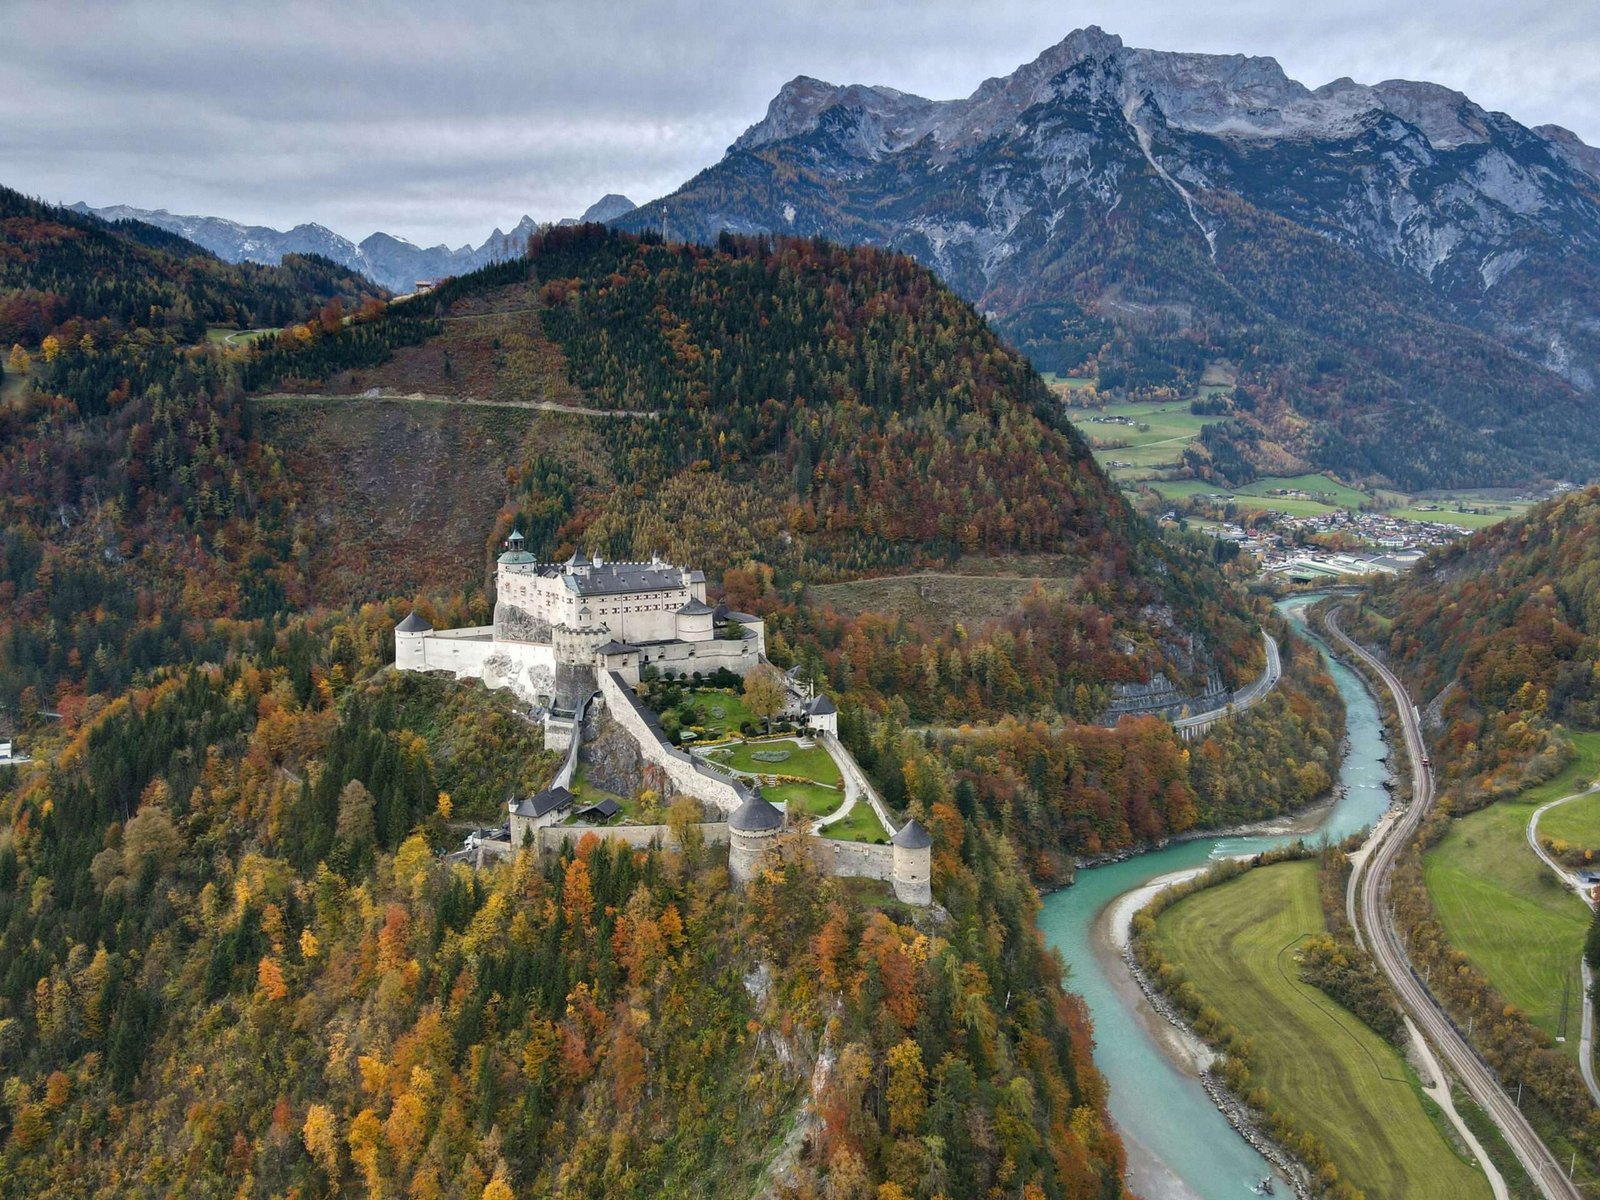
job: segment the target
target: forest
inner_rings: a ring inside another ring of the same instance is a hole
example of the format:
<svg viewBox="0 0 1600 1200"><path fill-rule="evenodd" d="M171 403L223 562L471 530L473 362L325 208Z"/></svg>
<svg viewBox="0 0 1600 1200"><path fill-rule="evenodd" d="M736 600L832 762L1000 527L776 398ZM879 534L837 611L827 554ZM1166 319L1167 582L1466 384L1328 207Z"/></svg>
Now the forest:
<svg viewBox="0 0 1600 1200"><path fill-rule="evenodd" d="M1443 729L1437 740L1442 779L1462 789L1471 804L1514 793L1527 783L1553 775L1565 755L1552 726L1592 729L1600 725L1600 488L1590 487L1555 498L1510 521L1491 526L1432 555L1414 573L1373 592L1360 614L1361 628L1400 666L1420 704L1437 706Z"/></svg>
<svg viewBox="0 0 1600 1200"><path fill-rule="evenodd" d="M1120 1196L1120 1148L1104 1117L1104 1086L1091 1063L1088 1021L1032 925L1037 902L1004 838L951 812L940 814L942 913L925 916L813 873L804 854L785 852L751 888L732 890L722 860L690 837L658 851L615 850L591 838L543 861L531 852L491 874L440 865L431 848L437 824L472 783L459 745L447 765L435 730L469 724L504 753L481 704L449 719L453 685L380 674L384 613L289 628L258 653L221 668L175 668L114 701L78 731L47 772L2 779L6 826L0 840L0 944L7 964L0 1001L0 1195L178 1195L649 1196L697 1190L746 1195L775 1158L793 1196ZM304 638L364 646L353 683L316 663L302 688Z"/></svg>
<svg viewBox="0 0 1600 1200"><path fill-rule="evenodd" d="M241 350L207 343L154 307L148 323L70 311L19 351L26 384L0 405L0 706L49 760L41 770L0 772L0 1196L335 1194L454 1197L749 1194L769 1169L785 1195L841 1198L1122 1196L1122 1149L1107 1120L1087 1016L1034 927L1036 884L1069 880L1072 858L1299 804L1325 789L1337 764L1338 708L1313 656L1291 647L1275 698L1190 748L1159 719L1092 725L1109 685L1160 669L1181 680L1214 664L1238 678L1259 670L1258 613L1203 556L1164 542L1129 511L1027 365L924 271L892 255L805 242L684 248L582 228L550 232L517 260L392 307L309 288L280 332ZM896 809L934 830L936 910L907 910L880 888L820 877L789 846L751 888L731 890L723 860L684 830L659 849L623 852L592 841L481 873L441 863L437 853L552 769L537 732L485 692L389 673L393 625L413 603L440 628L488 617L478 562L463 561L412 597L387 593L382 553L332 592L319 549L342 534L315 500L326 481L269 436L256 391L338 389L419 355L449 384L463 314L514 322L496 352L532 355L538 385L610 410L657 409L674 419L568 423L550 444L531 434L485 509L484 553L517 523L544 555L664 551L707 567L728 603L768 616L775 659L807 670L841 701L842 731ZM970 629L810 604L808 586L865 573L947 566L973 554L1048 557L1066 582ZM135 230L88 230L119 242L85 271L160 289L172 247ZM988 721L969 732L915 728L913 718Z"/></svg>

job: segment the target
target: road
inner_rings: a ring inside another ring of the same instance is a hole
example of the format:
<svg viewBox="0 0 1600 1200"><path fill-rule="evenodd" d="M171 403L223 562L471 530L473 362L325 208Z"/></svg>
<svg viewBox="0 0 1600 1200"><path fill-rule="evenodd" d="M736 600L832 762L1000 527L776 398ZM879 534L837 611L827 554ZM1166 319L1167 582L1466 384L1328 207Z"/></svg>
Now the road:
<svg viewBox="0 0 1600 1200"><path fill-rule="evenodd" d="M1538 839L1537 828L1539 820L1546 811L1573 800L1600 792L1600 784L1541 805L1531 814L1526 830L1528 843L1534 852L1565 886L1574 891L1593 912L1596 906L1593 890L1553 858L1544 848ZM1593 1032L1595 1021L1591 971L1586 960L1581 960L1582 1016L1579 1065L1586 1085L1596 1105L1600 1107L1600 1084L1596 1078L1593 1059Z"/></svg>
<svg viewBox="0 0 1600 1200"><path fill-rule="evenodd" d="M384 401L439 404L449 406L490 407L566 414L594 418L658 420L662 413L652 410L627 410L592 408L550 401L496 401L467 396L455 396L418 392L405 393L380 389L369 389L363 392L351 394L265 393L255 398L260 401L283 402L289 401L310 402L327 402Z"/></svg>
<svg viewBox="0 0 1600 1200"><path fill-rule="evenodd" d="M1241 711L1252 706L1266 696L1277 684L1281 676L1281 661L1277 642L1271 635L1263 632L1264 647L1266 654L1266 667L1257 679L1235 692L1229 703L1223 707L1175 720L1174 727L1180 732L1202 729L1233 712Z"/></svg>
<svg viewBox="0 0 1600 1200"><path fill-rule="evenodd" d="M1352 874L1350 887L1358 891L1358 916L1365 925L1366 942L1405 1009L1455 1075L1494 1122L1533 1181L1548 1200L1579 1200L1580 1193L1487 1066L1476 1054L1412 969L1400 940L1389 905L1391 875L1398 856L1409 845L1433 801L1433 780L1420 731L1417 711L1402 683L1389 669L1343 633L1336 608L1329 612L1324 624L1332 637L1374 670L1393 694L1400 716L1413 776L1413 799L1403 816L1375 834L1372 850Z"/></svg>

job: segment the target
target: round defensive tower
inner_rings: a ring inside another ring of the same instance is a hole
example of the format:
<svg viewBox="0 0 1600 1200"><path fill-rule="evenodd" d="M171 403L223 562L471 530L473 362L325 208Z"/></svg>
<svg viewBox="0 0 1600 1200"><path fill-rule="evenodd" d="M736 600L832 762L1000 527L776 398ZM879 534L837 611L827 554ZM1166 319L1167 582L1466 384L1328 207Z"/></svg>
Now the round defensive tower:
<svg viewBox="0 0 1600 1200"><path fill-rule="evenodd" d="M427 634L432 632L433 627L414 610L395 627L395 667L401 670L426 670L424 641Z"/></svg>
<svg viewBox="0 0 1600 1200"><path fill-rule="evenodd" d="M744 882L753 877L762 856L773 843L784 822L783 814L760 794L759 789L751 789L743 804L729 818L729 866L731 875L737 882Z"/></svg>
<svg viewBox="0 0 1600 1200"><path fill-rule="evenodd" d="M892 872L892 886L897 897L907 903L929 906L932 902L931 883L931 855L932 837L928 830L915 818L911 818L890 838L893 851Z"/></svg>

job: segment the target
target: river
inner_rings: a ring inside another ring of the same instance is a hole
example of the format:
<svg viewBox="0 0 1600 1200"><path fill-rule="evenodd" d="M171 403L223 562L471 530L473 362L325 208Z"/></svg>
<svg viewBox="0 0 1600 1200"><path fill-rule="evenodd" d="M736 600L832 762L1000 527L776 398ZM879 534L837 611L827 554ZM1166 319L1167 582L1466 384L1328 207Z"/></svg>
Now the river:
<svg viewBox="0 0 1600 1200"><path fill-rule="evenodd" d="M1328 663L1346 708L1348 745L1339 780L1343 790L1337 801L1297 823L1286 819L1275 833L1252 837L1228 836L1187 841L1119 863L1080 871L1075 885L1046 898L1039 924L1050 944L1060 949L1070 967L1066 986L1084 996L1095 1023L1095 1061L1110 1083L1110 1110L1128 1150L1130 1186L1146 1200L1238 1200L1270 1173L1268 1164L1225 1120L1201 1087L1192 1065L1183 1066L1182 1040L1150 1010L1105 935L1106 911L1117 898L1163 875L1194 868L1219 857L1257 852L1300 836L1341 839L1373 824L1388 806L1386 749L1379 710L1359 676L1335 659ZM1278 606L1326 655L1326 646L1305 626L1304 609L1318 597L1296 597ZM1279 1195L1292 1194L1280 1181Z"/></svg>

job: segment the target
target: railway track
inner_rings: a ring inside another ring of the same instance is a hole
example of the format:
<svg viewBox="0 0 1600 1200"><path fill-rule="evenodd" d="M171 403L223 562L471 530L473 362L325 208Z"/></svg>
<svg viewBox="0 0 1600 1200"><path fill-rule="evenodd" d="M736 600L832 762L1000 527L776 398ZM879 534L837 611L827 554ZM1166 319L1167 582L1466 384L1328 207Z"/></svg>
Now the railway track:
<svg viewBox="0 0 1600 1200"><path fill-rule="evenodd" d="M1350 887L1357 900L1358 929L1409 1015L1448 1067L1492 1119L1535 1184L1548 1200L1580 1200L1581 1193L1509 1096L1494 1073L1477 1054L1418 977L1407 956L1392 917L1389 900L1392 870L1401 851L1411 841L1434 800L1433 777L1420 731L1417 711L1401 681L1384 665L1342 632L1338 622L1338 607L1327 614L1324 624L1332 637L1377 673L1394 696L1412 769L1413 799L1405 815L1374 836L1380 839L1351 875Z"/></svg>

